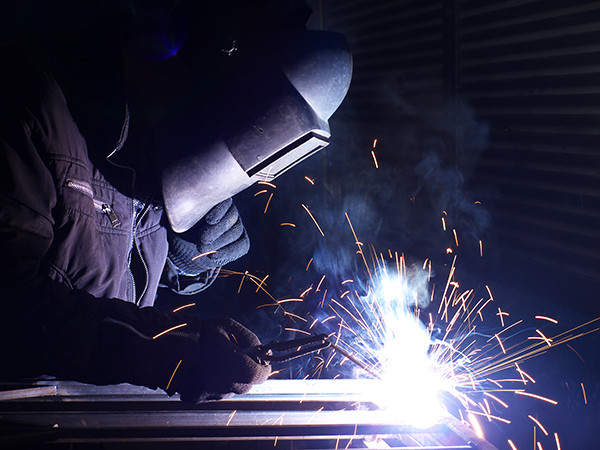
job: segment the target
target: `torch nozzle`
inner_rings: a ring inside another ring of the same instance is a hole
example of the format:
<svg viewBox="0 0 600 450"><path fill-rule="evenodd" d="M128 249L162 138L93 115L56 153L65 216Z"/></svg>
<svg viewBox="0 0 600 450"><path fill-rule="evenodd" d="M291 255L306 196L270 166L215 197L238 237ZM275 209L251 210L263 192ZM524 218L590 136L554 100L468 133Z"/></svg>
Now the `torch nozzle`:
<svg viewBox="0 0 600 450"><path fill-rule="evenodd" d="M324 340L326 340L331 348L345 357L353 363L357 365L375 378L381 381L381 375L376 372L365 363L350 353L339 346L333 343L329 340L329 336Z"/></svg>
<svg viewBox="0 0 600 450"><path fill-rule="evenodd" d="M254 347L248 351L248 356L256 360L261 364L267 364L271 362L285 362L320 350L328 347L332 344L327 339L327 334L320 334L302 338L285 341L273 341L268 344Z"/></svg>

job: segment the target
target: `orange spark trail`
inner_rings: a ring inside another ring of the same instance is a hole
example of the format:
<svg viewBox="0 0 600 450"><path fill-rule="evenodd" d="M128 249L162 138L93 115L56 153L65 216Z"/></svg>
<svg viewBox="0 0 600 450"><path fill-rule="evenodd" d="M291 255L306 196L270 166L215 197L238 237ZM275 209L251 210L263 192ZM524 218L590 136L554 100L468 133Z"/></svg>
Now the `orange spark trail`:
<svg viewBox="0 0 600 450"><path fill-rule="evenodd" d="M174 313L175 313L181 310L186 308L195 306L197 304L195 303L190 303L185 305L184 305L177 308L172 311Z"/></svg>
<svg viewBox="0 0 600 450"><path fill-rule="evenodd" d="M168 383L166 387L167 392L173 379L179 367L182 362L182 360L180 360L170 378Z"/></svg>
<svg viewBox="0 0 600 450"><path fill-rule="evenodd" d="M187 325L187 323L183 323L172 327L164 331L163 331L152 337L152 339L157 339L157 338L166 334L170 332L183 327Z"/></svg>
<svg viewBox="0 0 600 450"><path fill-rule="evenodd" d="M558 404L558 402L538 395L529 393L521 390L517 390L513 393L520 395L526 396L534 398L550 403L554 405Z"/></svg>
<svg viewBox="0 0 600 450"><path fill-rule="evenodd" d="M276 185L272 183L265 181L258 181L257 184L266 185L273 188L276 188Z"/></svg>
<svg viewBox="0 0 600 450"><path fill-rule="evenodd" d="M273 197L273 193L271 193L267 202L264 210L264 214L266 214L268 208L271 201Z"/></svg>
<svg viewBox="0 0 600 450"><path fill-rule="evenodd" d="M270 275L266 275L260 282L257 287L257 288L255 292L258 293L258 292L262 287L264 283L269 276Z"/></svg>
<svg viewBox="0 0 600 450"><path fill-rule="evenodd" d="M371 151L371 154L374 161L375 167L377 170L379 167L378 162L374 151Z"/></svg>
<svg viewBox="0 0 600 450"><path fill-rule="evenodd" d="M202 257L207 256L213 254L214 254L218 251L214 250L213 251L209 251L198 255L193 257L191 260L194 261Z"/></svg>
<svg viewBox="0 0 600 450"><path fill-rule="evenodd" d="M321 285L323 282L326 276L327 275L323 275L319 283L318 284L315 292L319 292Z"/></svg>
<svg viewBox="0 0 600 450"><path fill-rule="evenodd" d="M529 417L542 431L546 436L548 436L548 432L546 430L542 425L537 419L530 415L528 415L528 419Z"/></svg>
<svg viewBox="0 0 600 450"><path fill-rule="evenodd" d="M302 206L307 212L317 227L321 235L324 236L324 234L321 228L316 220L308 208L308 207L303 204L302 205Z"/></svg>
<svg viewBox="0 0 600 450"><path fill-rule="evenodd" d="M553 319L549 317L543 316L538 316L540 315L534 317L537 319L540 319L549 321L556 324L558 323L558 320Z"/></svg>
<svg viewBox="0 0 600 450"><path fill-rule="evenodd" d="M238 410L234 410L230 415L226 424L226 428L230 424L233 418L237 411Z"/></svg>

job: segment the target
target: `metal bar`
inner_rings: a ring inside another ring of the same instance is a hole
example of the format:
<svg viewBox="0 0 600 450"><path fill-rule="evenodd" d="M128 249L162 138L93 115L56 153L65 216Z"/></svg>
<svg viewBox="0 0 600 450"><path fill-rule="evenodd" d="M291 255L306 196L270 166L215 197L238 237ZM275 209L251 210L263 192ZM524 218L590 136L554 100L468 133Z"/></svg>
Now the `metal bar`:
<svg viewBox="0 0 600 450"><path fill-rule="evenodd" d="M234 441L263 441L269 445L278 440L289 442L312 441L311 448L320 448L319 442L345 441L339 448L365 448L365 442L384 442L372 448L475 449L495 450L471 439L450 416L426 430L417 429L375 406L364 393L369 391L369 385L378 380L270 380L252 389L251 393L223 401L197 405L186 405L160 392L129 385L95 386L63 381L52 382L58 394L50 398L31 398L0 403L0 419L6 423L19 423L20 431L25 424L33 430L52 430L48 437L55 444L73 444L93 442L143 444L149 442L167 442L172 443Z"/></svg>
<svg viewBox="0 0 600 450"><path fill-rule="evenodd" d="M30 388L10 390L6 391L0 391L0 401L21 399L38 397L49 396L53 396L57 394L57 390L56 386L42 386Z"/></svg>

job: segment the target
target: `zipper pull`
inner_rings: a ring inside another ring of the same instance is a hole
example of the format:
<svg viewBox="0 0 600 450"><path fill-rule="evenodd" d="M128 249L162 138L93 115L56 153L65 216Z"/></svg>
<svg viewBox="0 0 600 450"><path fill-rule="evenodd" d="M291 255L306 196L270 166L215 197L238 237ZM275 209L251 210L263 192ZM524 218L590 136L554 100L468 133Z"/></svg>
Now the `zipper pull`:
<svg viewBox="0 0 600 450"><path fill-rule="evenodd" d="M121 223L111 206L107 204L102 204L102 210L109 218L113 227L116 227L121 224Z"/></svg>

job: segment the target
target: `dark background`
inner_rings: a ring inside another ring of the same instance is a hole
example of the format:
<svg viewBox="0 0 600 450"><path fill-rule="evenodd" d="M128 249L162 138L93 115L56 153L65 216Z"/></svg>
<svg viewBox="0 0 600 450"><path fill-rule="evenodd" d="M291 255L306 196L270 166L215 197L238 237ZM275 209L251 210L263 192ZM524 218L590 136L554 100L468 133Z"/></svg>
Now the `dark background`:
<svg viewBox="0 0 600 450"><path fill-rule="evenodd" d="M385 254L388 250L404 254L410 266L431 259L434 269L431 287L445 284L453 257L457 255L456 278L462 289L474 289L483 296L488 285L495 296L483 329L492 334L499 329L496 307L510 313L511 320L524 319L521 328L531 335L540 324L534 315L547 315L560 322L542 327L547 336L556 336L600 315L600 54L600 2L579 0L498 0L490 3L472 0L313 0L309 28L342 32L349 40L354 56L354 75L348 96L331 121L332 145L275 180L277 187L255 196L262 187L251 188L234 198L251 238L251 253L227 267L212 288L198 296L183 299L164 292L157 305L166 309L195 301L194 311L204 316L231 315L253 329L264 341L297 337L285 328L307 327L273 307L260 307L274 301L243 275L245 271L261 279L268 275L265 287L275 300L295 297L327 275L323 287L339 297L341 281L351 278L364 282L365 275L345 213L349 215L359 240ZM536 417L550 431L548 438L535 431L545 450L557 448L552 433L558 433L563 449L596 449L600 422L598 370L600 337L595 332L551 349L543 355L519 365L537 381L527 389L558 401L558 405L511 397L509 409L500 412L511 425L484 424L486 437L500 449L508 449L507 438L523 449L533 444L534 423L526 416ZM1 40L25 30L57 30L90 20L87 7L62 6L60 10L31 1L15 3L12 13L3 16ZM282 365L279 377L301 377L310 373L315 361L306 358L293 365ZM308 295L303 303L290 304L289 310L299 315L315 315L320 296ZM348 375L348 371L334 364L323 376ZM301 205L307 205L323 230L323 237ZM456 246L451 230L456 229L460 245ZM376 168L370 151L374 150L380 167ZM445 217L449 231L443 232L441 218ZM586 387L587 403L580 384ZM593 323L583 331L596 329Z"/></svg>

